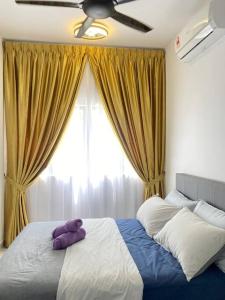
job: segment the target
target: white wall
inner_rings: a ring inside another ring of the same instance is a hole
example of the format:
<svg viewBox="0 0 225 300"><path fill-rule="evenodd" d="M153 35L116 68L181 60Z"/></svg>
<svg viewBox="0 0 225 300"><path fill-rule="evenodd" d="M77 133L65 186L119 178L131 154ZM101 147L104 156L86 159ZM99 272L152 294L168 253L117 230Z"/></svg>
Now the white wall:
<svg viewBox="0 0 225 300"><path fill-rule="evenodd" d="M183 63L177 60L174 51L173 42L166 48L167 64L167 148L166 177L166 185L167 191L175 187L175 173L181 172L219 180L225 181L225 40L219 40L221 41L206 51L206 53L193 62L188 64Z"/></svg>
<svg viewBox="0 0 225 300"><path fill-rule="evenodd" d="M3 152L4 147L3 146L3 56L2 45L2 41L0 38L0 244L2 243L3 237L3 222L4 224L3 215L4 208L3 206L4 194L3 189L4 191L4 181Z"/></svg>

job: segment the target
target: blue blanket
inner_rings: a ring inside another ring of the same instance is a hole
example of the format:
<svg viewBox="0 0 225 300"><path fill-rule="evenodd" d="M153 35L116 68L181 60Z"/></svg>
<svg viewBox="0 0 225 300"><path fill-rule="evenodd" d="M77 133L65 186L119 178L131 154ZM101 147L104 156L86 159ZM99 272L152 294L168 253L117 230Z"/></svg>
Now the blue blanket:
<svg viewBox="0 0 225 300"><path fill-rule="evenodd" d="M225 300L225 274L222 272L214 265L209 268L201 275L193 279L188 283L186 279L179 263L170 253L165 250L147 235L141 224L136 219L132 219L128 220L118 220L116 221L121 234L134 260L143 279L144 287L143 299L146 300Z"/></svg>

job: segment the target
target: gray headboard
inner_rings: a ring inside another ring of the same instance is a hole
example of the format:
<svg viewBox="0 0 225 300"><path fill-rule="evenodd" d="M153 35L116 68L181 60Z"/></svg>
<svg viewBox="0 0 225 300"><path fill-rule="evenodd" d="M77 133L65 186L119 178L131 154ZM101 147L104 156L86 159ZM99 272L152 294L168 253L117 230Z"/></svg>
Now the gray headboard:
<svg viewBox="0 0 225 300"><path fill-rule="evenodd" d="M192 200L197 200L201 199L206 201L216 207L220 209L225 211L225 183L223 182L213 180L195 176L181 173L177 173L176 176L176 189L186 196Z"/></svg>

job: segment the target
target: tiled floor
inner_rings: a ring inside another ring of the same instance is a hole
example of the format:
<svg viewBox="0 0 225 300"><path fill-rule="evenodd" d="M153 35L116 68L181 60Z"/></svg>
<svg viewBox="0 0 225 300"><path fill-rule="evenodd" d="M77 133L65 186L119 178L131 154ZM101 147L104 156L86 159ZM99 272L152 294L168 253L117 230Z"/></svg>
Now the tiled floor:
<svg viewBox="0 0 225 300"><path fill-rule="evenodd" d="M0 259L3 254L5 250L6 252L6 249L4 248L0 248Z"/></svg>

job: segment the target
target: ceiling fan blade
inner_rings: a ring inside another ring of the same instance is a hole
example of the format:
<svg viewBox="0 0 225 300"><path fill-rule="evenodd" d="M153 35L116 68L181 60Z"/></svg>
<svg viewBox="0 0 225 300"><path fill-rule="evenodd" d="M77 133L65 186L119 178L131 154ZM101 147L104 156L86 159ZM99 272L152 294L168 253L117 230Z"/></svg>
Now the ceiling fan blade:
<svg viewBox="0 0 225 300"><path fill-rule="evenodd" d="M67 2L59 1L26 1L16 0L16 3L19 4L35 5L48 6L63 7L80 8L82 7L82 3Z"/></svg>
<svg viewBox="0 0 225 300"><path fill-rule="evenodd" d="M128 3L133 1L137 1L135 0L115 0L115 4L118 5Z"/></svg>
<svg viewBox="0 0 225 300"><path fill-rule="evenodd" d="M142 23L130 17L119 12L115 10L114 11L111 17L112 18L121 23L127 26L142 32L148 32L152 30L153 30L153 28Z"/></svg>
<svg viewBox="0 0 225 300"><path fill-rule="evenodd" d="M78 34L76 36L77 38L81 38L85 33L94 21L94 18L88 17L87 17L83 23L80 29L79 30Z"/></svg>

